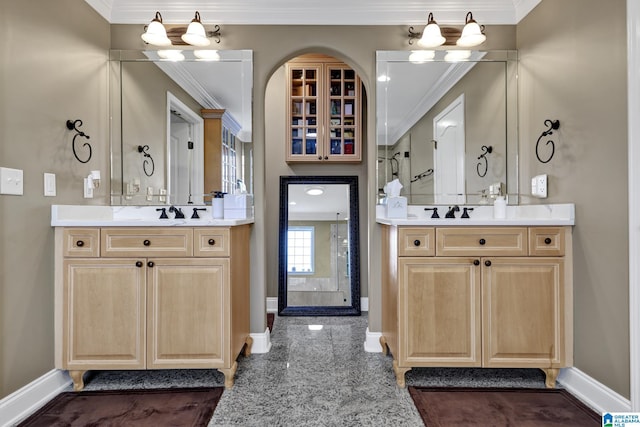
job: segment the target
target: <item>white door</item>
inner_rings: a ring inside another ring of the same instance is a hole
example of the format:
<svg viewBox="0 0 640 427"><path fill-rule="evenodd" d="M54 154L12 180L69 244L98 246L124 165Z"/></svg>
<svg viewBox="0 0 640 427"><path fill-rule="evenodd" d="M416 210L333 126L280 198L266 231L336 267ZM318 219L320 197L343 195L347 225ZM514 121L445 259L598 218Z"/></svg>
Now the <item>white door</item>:
<svg viewBox="0 0 640 427"><path fill-rule="evenodd" d="M464 113L464 94L459 97L434 118L433 122L434 136L434 198L435 204L452 205L456 204L460 205L466 203L465 184L465 136Z"/></svg>

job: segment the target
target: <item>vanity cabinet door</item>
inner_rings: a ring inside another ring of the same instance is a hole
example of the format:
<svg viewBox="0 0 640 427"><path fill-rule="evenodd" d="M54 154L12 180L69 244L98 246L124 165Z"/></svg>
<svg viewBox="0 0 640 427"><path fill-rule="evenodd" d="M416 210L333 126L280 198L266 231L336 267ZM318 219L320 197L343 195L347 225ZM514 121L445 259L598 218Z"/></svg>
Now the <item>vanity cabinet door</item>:
<svg viewBox="0 0 640 427"><path fill-rule="evenodd" d="M481 296L480 281L481 267L474 264L475 258L428 258L404 257L399 259L398 269L399 281L399 330L401 334L398 359L400 366L481 366L481 326L480 322Z"/></svg>
<svg viewBox="0 0 640 427"><path fill-rule="evenodd" d="M560 258L483 258L482 263L483 275L483 367L558 367L565 361L561 359L565 353L563 320L564 316L564 260Z"/></svg>
<svg viewBox="0 0 640 427"><path fill-rule="evenodd" d="M71 370L100 369L141 369L145 367L145 327L146 279L144 263L134 259L117 259L65 259L63 263L64 275L63 300L63 368Z"/></svg>
<svg viewBox="0 0 640 427"><path fill-rule="evenodd" d="M199 259L150 259L151 266L148 267L148 294L149 298L147 324L148 346L147 368L216 368L224 366L225 355L223 351L230 348L229 325L224 322L230 309L228 301L230 276L228 258L201 258Z"/></svg>

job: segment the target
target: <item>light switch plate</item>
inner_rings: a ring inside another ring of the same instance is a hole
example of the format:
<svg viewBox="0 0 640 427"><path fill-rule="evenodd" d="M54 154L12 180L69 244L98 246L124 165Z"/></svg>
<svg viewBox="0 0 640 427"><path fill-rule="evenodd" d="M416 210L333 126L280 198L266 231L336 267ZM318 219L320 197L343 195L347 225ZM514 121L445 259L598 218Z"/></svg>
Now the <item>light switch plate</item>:
<svg viewBox="0 0 640 427"><path fill-rule="evenodd" d="M44 173L44 196L46 196L51 197L56 196L56 175L52 173Z"/></svg>
<svg viewBox="0 0 640 427"><path fill-rule="evenodd" d="M0 167L0 194L15 195L23 195L23 170Z"/></svg>

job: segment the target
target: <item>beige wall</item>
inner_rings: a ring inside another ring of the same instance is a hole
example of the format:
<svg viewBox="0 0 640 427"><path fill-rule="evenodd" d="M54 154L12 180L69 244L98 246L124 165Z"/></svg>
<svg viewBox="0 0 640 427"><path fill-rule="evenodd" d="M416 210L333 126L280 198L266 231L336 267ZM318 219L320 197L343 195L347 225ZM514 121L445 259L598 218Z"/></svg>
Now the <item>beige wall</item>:
<svg viewBox="0 0 640 427"><path fill-rule="evenodd" d="M25 169L25 197L0 196L0 329L0 398L53 369L53 241L49 211L50 204L108 203L108 185L102 186L94 200L82 199L82 179L92 169L100 169L108 176L108 119L106 63L110 26L82 0L59 0L55 2L26 0L0 3L0 166ZM529 177L542 171L551 175L548 202L576 202L577 214L575 249L576 366L622 395L629 396L627 239L625 19L624 0L544 0L518 27L518 46L521 51L521 188L526 189ZM291 169L293 173L347 174L356 169L361 179L361 231L365 238L362 276L368 278L370 331L380 331L380 241L373 206L376 191L375 108L375 50L407 49L407 26L335 26L222 26L222 49L252 49L254 53L254 115L256 223L252 232L251 331L265 332L265 299L274 279L268 272L273 270L277 242L272 239L278 224L278 201L273 192L273 177L289 171L281 158L269 151L284 141L268 123L272 102L281 102L274 92L282 63L300 53L313 51L331 54L352 65L362 77L367 93L367 158L361 166ZM546 118L558 118L562 121L557 157L546 166L536 162L532 148ZM71 155L71 136L64 126L66 119L81 118L94 146L94 157L88 165L79 164ZM142 25L113 26L111 47L141 49ZM514 27L487 27L487 49L515 49ZM55 172L58 180L58 197L42 197L42 172ZM523 197L525 203L540 203ZM22 40L14 45L18 33Z"/></svg>
<svg viewBox="0 0 640 427"><path fill-rule="evenodd" d="M83 178L93 169L100 169L104 178L109 176L108 155L107 50L109 46L109 25L82 0L59 0L55 2L24 0L22 1L0 1L0 166L24 170L24 196L0 196L0 398L12 392L53 369L53 231L50 225L50 205L79 203L108 204L109 182L97 191L95 200L83 200ZM82 119L82 128L91 138L93 156L89 163L83 165L73 157L71 148L72 134L65 126L67 119ZM57 197L43 197L43 172L55 172L57 179Z"/></svg>
<svg viewBox="0 0 640 427"><path fill-rule="evenodd" d="M537 203L574 202L576 206L576 225L574 229L574 307L575 367L624 396L629 397L628 235L626 35L626 4L624 0L599 1L595 0L544 0L518 26L518 47L520 55L520 170L521 188L526 189L530 177L542 173L549 175L549 199L543 200L522 197L522 203ZM535 156L535 142L544 129L544 119L560 119L561 127L555 135L556 154L548 164L539 163Z"/></svg>

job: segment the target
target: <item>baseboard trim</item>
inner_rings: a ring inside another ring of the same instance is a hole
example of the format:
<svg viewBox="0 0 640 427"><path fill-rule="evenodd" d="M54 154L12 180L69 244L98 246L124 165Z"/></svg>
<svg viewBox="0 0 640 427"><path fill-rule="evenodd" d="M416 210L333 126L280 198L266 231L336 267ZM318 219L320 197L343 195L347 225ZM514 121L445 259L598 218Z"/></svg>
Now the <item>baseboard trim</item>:
<svg viewBox="0 0 640 427"><path fill-rule="evenodd" d="M371 353L381 353L383 349L380 343L380 337L383 335L379 332L370 332L368 327L366 330L366 339L364 343L364 351Z"/></svg>
<svg viewBox="0 0 640 427"><path fill-rule="evenodd" d="M23 420L65 389L71 384L71 379L66 371L54 369L48 372L20 389L0 400L0 420L5 420L0 422L3 427L14 425Z"/></svg>
<svg viewBox="0 0 640 427"><path fill-rule="evenodd" d="M278 311L278 298L276 297L267 297L266 300L266 308L268 313L277 313Z"/></svg>
<svg viewBox="0 0 640 427"><path fill-rule="evenodd" d="M617 393L576 368L566 368L561 370L558 378L558 382L573 395L598 412L631 412L631 404L630 400L625 398Z"/></svg>
<svg viewBox="0 0 640 427"><path fill-rule="evenodd" d="M267 328L264 333L251 333L250 335L253 340L252 346L251 353L260 354L268 353L271 347L270 336L270 330Z"/></svg>
<svg viewBox="0 0 640 427"><path fill-rule="evenodd" d="M268 313L278 313L278 297L266 297L266 309ZM369 311L368 297L363 297L360 299L361 307L361 311Z"/></svg>

